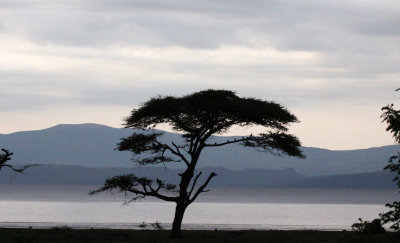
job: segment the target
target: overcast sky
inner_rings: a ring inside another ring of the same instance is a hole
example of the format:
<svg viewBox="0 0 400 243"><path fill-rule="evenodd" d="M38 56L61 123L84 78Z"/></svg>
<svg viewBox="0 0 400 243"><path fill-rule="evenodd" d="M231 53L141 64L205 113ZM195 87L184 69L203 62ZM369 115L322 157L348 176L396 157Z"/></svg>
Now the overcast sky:
<svg viewBox="0 0 400 243"><path fill-rule="evenodd" d="M181 95L208 88L236 90L239 96L249 96L278 102L287 107L302 122L292 126L291 131L298 136L304 145L332 149L352 149L393 144L393 140L379 117L381 107L390 103L400 104L400 92L393 91L400 86L400 0L364 0L250 1L207 1L123 0L30 1L0 0L0 133L42 129L61 123L84 123L89 122L121 127L123 117L127 116L132 108L157 95ZM233 130L231 134L239 134L244 131Z"/></svg>

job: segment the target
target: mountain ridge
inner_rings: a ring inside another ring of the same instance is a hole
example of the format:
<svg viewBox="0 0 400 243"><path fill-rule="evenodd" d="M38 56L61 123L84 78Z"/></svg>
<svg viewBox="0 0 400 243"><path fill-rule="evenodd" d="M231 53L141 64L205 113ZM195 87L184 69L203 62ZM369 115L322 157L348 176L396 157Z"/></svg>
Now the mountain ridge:
<svg viewBox="0 0 400 243"><path fill-rule="evenodd" d="M33 163L79 165L91 167L128 167L132 165L131 158L131 153L115 151L116 145L122 137L130 136L134 130L125 128L114 128L92 123L83 124L61 124L45 129L33 131L25 131L7 134L0 134L0 146L8 149L13 152L12 162L16 164L24 164ZM302 174L309 175L324 175L349 174L381 171L386 164L389 157L400 149L400 145L392 145L354 150L333 150L309 147L301 147L307 158L303 160L290 157L280 157L265 153L261 153L254 150L237 145L228 145L214 149L205 150L200 159L199 167L220 166L234 170L263 168L264 169L282 169L290 167ZM182 140L180 134L164 132L164 140ZM180 165L170 164L170 168L178 168ZM215 141L223 137L216 136Z"/></svg>
<svg viewBox="0 0 400 243"><path fill-rule="evenodd" d="M367 189L395 189L396 185L392 181L393 176L389 173L384 171L345 175L323 176L306 176L296 172L293 168L289 168L277 170L259 169L245 169L237 171L228 169L223 167L206 167L195 170L197 173L201 172L205 175L199 178L199 184L202 184L209 173L214 172L218 174L210 183L211 187L215 186L224 187L248 187L299 188L344 188ZM139 177L146 177L153 180L158 178L168 183L178 184L180 178L178 174L183 171L179 169L166 169L163 167L144 167L122 168L117 167L103 168L96 168L74 165L61 165L47 164L30 168L22 175L16 174L10 170L2 170L0 178L0 184L7 184L11 182L15 184L46 185L102 185L106 178L118 175L132 173Z"/></svg>

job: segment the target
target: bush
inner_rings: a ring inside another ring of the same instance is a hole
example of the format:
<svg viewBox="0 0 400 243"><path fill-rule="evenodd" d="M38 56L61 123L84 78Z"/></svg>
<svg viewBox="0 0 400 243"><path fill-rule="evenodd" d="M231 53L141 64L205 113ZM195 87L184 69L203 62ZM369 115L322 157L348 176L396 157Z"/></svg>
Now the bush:
<svg viewBox="0 0 400 243"><path fill-rule="evenodd" d="M359 217L359 222L352 225L352 229L353 231L365 233L370 234L374 234L385 233L386 231L382 226L381 222L379 219L375 219L371 222L367 221L364 221L360 218Z"/></svg>

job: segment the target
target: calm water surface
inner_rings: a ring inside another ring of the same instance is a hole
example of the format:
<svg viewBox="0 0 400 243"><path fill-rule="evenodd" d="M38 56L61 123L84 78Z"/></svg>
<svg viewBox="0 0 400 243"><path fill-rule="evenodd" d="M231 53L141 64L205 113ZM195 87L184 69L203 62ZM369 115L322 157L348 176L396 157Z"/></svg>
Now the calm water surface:
<svg viewBox="0 0 400 243"><path fill-rule="evenodd" d="M323 189L263 188L211 188L210 192L202 194L197 202L189 206L185 215L183 227L189 229L312 229L328 230L347 229L360 217L367 221L377 217L379 213L386 211L384 204L400 198L396 190ZM161 222L164 227L169 228L173 218L175 204L159 201L155 199L135 202L127 206L122 206L123 196L118 194L105 193L90 197L88 191L97 188L93 186L55 186L33 185L10 185L0 185L0 227L50 227L67 225L78 228L137 228L140 223L145 222L150 223Z"/></svg>

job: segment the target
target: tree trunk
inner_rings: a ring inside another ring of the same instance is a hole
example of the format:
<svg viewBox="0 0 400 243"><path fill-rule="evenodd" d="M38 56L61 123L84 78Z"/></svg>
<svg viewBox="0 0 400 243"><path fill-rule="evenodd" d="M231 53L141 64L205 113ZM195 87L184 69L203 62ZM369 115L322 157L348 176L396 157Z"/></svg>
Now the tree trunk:
<svg viewBox="0 0 400 243"><path fill-rule="evenodd" d="M185 210L186 210L186 208L183 204L179 203L177 203L174 220L173 221L172 228L172 232L171 237L174 238L179 238L181 235L181 226Z"/></svg>

